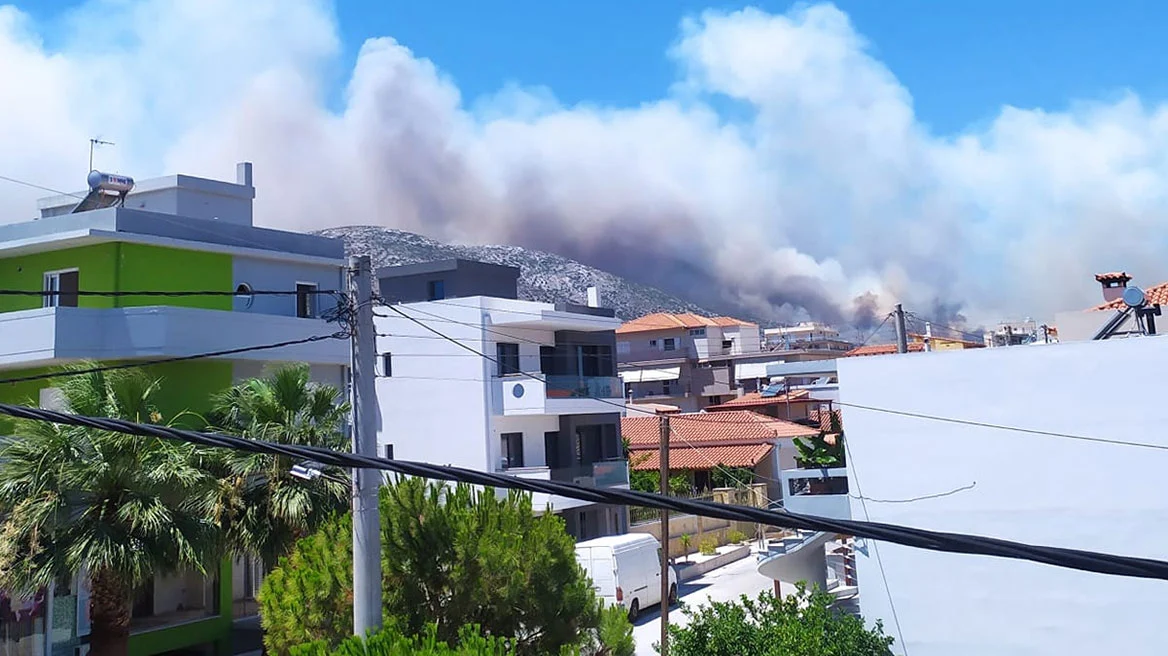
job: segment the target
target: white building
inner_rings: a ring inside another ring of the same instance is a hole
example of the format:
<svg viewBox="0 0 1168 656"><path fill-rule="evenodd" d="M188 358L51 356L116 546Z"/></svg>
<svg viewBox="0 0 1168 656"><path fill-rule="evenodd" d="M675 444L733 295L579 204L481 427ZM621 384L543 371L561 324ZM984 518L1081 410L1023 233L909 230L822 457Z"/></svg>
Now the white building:
<svg viewBox="0 0 1168 656"><path fill-rule="evenodd" d="M621 324L608 309L516 300L519 269L462 260L452 261L386 268L378 272L381 297L396 305L378 310L378 351L382 356L377 387L380 412L379 447L390 457L601 486L628 487L628 473L620 437L620 420L624 407L621 382L616 376L614 330ZM538 495L532 500L538 512L549 508L563 516L570 532L581 540L625 531L626 509L587 503L556 496Z"/></svg>
<svg viewBox="0 0 1168 656"><path fill-rule="evenodd" d="M1155 559L1168 558L1164 532L1168 522L1168 451L1022 433L985 426L951 423L860 408L852 405L1074 435L1167 445L1168 404L1164 404L1163 371L1168 365L1168 338L1140 337L1128 339L1055 344L1045 348L980 349L838 360L840 391L849 452L848 473L853 518ZM1087 573L1021 561L927 551L862 540L856 549L861 610L867 620L880 619L894 636L898 619L905 642L894 649L917 656L1077 654L1163 654L1163 620L1168 611L1164 582Z"/></svg>

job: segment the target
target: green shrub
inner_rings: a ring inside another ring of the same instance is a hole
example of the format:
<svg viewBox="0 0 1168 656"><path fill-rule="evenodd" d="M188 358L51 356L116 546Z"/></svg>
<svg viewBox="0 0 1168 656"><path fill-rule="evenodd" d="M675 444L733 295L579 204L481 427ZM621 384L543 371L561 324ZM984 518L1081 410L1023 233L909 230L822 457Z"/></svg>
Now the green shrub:
<svg viewBox="0 0 1168 656"><path fill-rule="evenodd" d="M333 648L328 641L321 640L291 648L291 656L511 656L515 653L506 640L494 637L484 637L477 626L465 626L459 631L458 647L451 647L437 638L437 625L429 624L423 636L407 637L391 628L372 634L366 638L350 637Z"/></svg>
<svg viewBox="0 0 1168 656"><path fill-rule="evenodd" d="M741 531L737 530L732 530L727 533L727 542L734 544L738 544L747 541L747 535Z"/></svg>
<svg viewBox="0 0 1168 656"><path fill-rule="evenodd" d="M706 538L701 541L699 545L699 550L702 555L710 556L716 554L717 543L714 538Z"/></svg>
<svg viewBox="0 0 1168 656"><path fill-rule="evenodd" d="M684 609L690 621L683 627L673 623L669 627L671 656L703 656L729 654L748 654L752 656L891 656L892 638L884 634L879 621L869 630L861 618L833 609L834 596L816 589L808 590L800 583L797 593L780 600L767 591L755 599L743 596L740 602L714 602L707 606Z"/></svg>
<svg viewBox="0 0 1168 656"><path fill-rule="evenodd" d="M552 513L534 514L529 494L496 495L495 490L475 490L468 486L428 485L420 479L407 479L382 487L379 504L381 516L383 616L402 636L427 636L433 624L437 641L459 647L464 626L481 626L481 634L508 638L517 656L553 654L611 634L620 633L613 627L602 630L602 606L575 557L575 540L566 532L562 519ZM338 645L350 634L352 623L351 525L347 516L334 520L317 533L302 540L263 583L260 598L265 647L271 656L287 656L294 646L319 641L326 645Z"/></svg>

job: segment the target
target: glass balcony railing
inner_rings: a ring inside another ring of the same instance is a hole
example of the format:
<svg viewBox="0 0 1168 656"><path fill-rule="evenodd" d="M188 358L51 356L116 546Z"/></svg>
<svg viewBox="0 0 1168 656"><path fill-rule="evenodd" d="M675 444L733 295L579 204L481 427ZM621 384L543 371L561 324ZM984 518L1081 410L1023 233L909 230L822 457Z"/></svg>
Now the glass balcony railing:
<svg viewBox="0 0 1168 656"><path fill-rule="evenodd" d="M578 482L582 484L598 487L610 487L629 484L628 462L623 459L602 460L594 463L563 468L552 468L551 473L552 480Z"/></svg>
<svg viewBox="0 0 1168 656"><path fill-rule="evenodd" d="M621 398L623 394L623 385L619 377L595 377L568 375L546 375L547 398Z"/></svg>

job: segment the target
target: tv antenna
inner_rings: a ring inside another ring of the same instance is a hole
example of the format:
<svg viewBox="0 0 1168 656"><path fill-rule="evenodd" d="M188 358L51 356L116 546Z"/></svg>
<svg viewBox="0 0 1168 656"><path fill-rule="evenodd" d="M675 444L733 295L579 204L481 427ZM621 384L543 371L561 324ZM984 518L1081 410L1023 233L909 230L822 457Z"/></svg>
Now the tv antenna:
<svg viewBox="0 0 1168 656"><path fill-rule="evenodd" d="M89 154L89 171L93 171L93 162L94 150L96 146L105 145L115 145L113 142L105 141L98 138L89 138L90 145Z"/></svg>

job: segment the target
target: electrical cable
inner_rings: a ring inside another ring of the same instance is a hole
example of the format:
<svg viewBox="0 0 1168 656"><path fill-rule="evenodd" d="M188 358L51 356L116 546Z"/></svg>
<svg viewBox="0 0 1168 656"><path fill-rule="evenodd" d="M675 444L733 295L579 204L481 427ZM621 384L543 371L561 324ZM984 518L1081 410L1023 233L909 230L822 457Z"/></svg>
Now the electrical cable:
<svg viewBox="0 0 1168 656"><path fill-rule="evenodd" d="M877 543L873 540L872 547L873 553L883 582L885 591L896 629L898 638L906 656L908 656L907 646L905 642L897 610L879 552ZM845 439L844 445L846 457L849 463L853 463L850 468L851 477L855 482L857 491L866 523L871 520L867 509L865 497L863 496L857 472Z"/></svg>
<svg viewBox="0 0 1168 656"><path fill-rule="evenodd" d="M1025 560L1072 569L1130 577L1168 580L1168 562L1153 559L1123 556L1065 548L1034 545L988 537L935 531L875 522L836 519L672 497L617 488L598 488L551 480L529 479L456 467L387 459L335 451L326 448L283 444L219 434L192 431L109 418L86 417L37 408L0 404L0 414L27 420L47 422L140 436L176 440L204 446L229 448L254 453L281 455L338 467L375 469L399 474L488 487L552 494L593 503L640 506L727 520L766 524L779 527L848 535L937 551L991 556Z"/></svg>
<svg viewBox="0 0 1168 656"><path fill-rule="evenodd" d="M845 407L881 413L968 426L1023 433L1027 434L1097 443L1168 451L1168 445L1103 438L1021 427L932 415L921 413L883 408L851 403L836 401L835 404Z"/></svg>
<svg viewBox="0 0 1168 656"><path fill-rule="evenodd" d="M8 176L0 175L0 180L2 180L28 187L50 192L55 194L68 196L80 199L84 199L84 197L70 192L67 192L14 178Z"/></svg>
<svg viewBox="0 0 1168 656"><path fill-rule="evenodd" d="M228 291L218 290L190 290L172 291L154 290L132 291L104 291L82 290L66 292L58 290L24 290L0 289L0 296L20 296L43 297L59 296L126 297L168 297L235 296L299 295L303 294L314 295L336 295L340 292L333 290L309 290L293 291L271 290Z"/></svg>
<svg viewBox="0 0 1168 656"><path fill-rule="evenodd" d="M226 356L249 352L272 349L333 339L341 339L349 337L343 331L327 335L319 335L298 339L266 344L220 350L189 355L149 360L142 360L70 370L0 379L0 384L9 384L54 379L148 366Z"/></svg>

